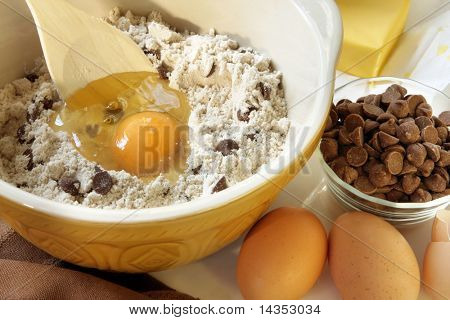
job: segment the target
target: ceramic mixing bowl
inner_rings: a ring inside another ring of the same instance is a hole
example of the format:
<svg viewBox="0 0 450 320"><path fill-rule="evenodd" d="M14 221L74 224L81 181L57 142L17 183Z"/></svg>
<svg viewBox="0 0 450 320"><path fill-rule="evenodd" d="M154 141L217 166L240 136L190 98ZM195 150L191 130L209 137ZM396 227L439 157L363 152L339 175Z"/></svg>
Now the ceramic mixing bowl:
<svg viewBox="0 0 450 320"><path fill-rule="evenodd" d="M187 28L196 32L204 33L214 26L219 33L229 34L243 46L251 46L273 58L276 68L282 71L292 127L288 136L284 153L250 178L222 192L186 203L164 207L139 210L104 210L65 205L26 193L4 182L0 182L0 216L25 238L35 245L56 257L83 266L129 272L144 272L167 269L202 258L222 248L243 234L262 214L281 190L301 169L319 142L332 98L334 71L342 37L341 20L333 0L287 0L243 1L171 0L99 1L71 0L74 5L95 16L105 16L113 6L118 5L144 15L154 8L161 11L165 19L180 30ZM41 54L38 39L30 15L23 0L7 0L0 3L0 25L4 31L0 35L0 80L1 84L23 76L25 67Z"/></svg>

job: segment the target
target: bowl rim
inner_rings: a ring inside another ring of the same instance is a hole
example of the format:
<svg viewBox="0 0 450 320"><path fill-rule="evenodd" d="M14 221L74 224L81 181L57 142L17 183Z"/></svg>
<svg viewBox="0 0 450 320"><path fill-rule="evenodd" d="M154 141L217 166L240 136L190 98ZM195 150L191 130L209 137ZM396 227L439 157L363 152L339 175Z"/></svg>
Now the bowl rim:
<svg viewBox="0 0 450 320"><path fill-rule="evenodd" d="M365 194L357 189L341 180L325 161L321 152L319 152L319 158L323 168L327 176L344 188L349 192L366 201L368 201L394 209L426 209L432 207L438 208L450 202L450 196L446 196L438 199L423 203L397 203L381 199ZM416 80L396 77L384 76L382 77L361 78L353 80L338 88L334 91L337 93L341 90L358 83L367 83L379 81L383 81L387 84L409 83L424 87L444 96L448 99L450 99L445 93L439 90L418 81ZM401 216L403 213L396 213L392 212L393 216L397 215Z"/></svg>
<svg viewBox="0 0 450 320"><path fill-rule="evenodd" d="M277 169L277 172L270 173L265 169L267 165L263 166L257 173L222 192L199 198L188 202L159 207L139 209L107 209L93 208L62 203L31 194L0 180L0 197L17 205L57 218L79 221L109 224L131 224L136 223L174 220L183 217L199 215L205 212L225 205L256 191L279 175L284 169L289 168L296 159L303 154L304 150L311 148L315 140L320 141L321 130L324 126L327 115L324 114L321 122L317 124L317 130L308 142L296 148L284 166ZM303 16L306 22L310 24L315 33L321 54L322 73L318 78L325 84L318 93L326 92L320 96L320 104L329 105L333 95L335 70L342 43L342 21L337 6L333 0L325 0L321 1L319 10L327 16L327 23L328 27L324 30L320 28L313 18L314 13L304 8L300 0L289 0L297 9L299 14ZM327 40L320 42L320 38Z"/></svg>

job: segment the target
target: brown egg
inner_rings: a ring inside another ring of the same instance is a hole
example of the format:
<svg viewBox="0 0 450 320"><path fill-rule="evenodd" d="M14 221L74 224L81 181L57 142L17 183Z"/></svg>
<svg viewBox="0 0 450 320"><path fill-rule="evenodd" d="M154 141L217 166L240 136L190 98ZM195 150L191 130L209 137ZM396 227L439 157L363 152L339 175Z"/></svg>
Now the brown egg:
<svg viewBox="0 0 450 320"><path fill-rule="evenodd" d="M329 262L330 270L333 280L343 299L417 299L420 289L420 273L418 263L413 251L403 236L392 225L380 218L364 212L350 212L342 215L336 220L329 237Z"/></svg>
<svg viewBox="0 0 450 320"><path fill-rule="evenodd" d="M244 299L299 299L311 289L320 275L326 260L327 248L327 238L325 229L314 214L304 209L294 208L280 208L269 213L252 228L244 240L237 263L237 281Z"/></svg>
<svg viewBox="0 0 450 320"><path fill-rule="evenodd" d="M450 277L449 273L450 257L450 242L431 242L428 246L424 257L423 274L424 286L427 292L435 299L450 299Z"/></svg>
<svg viewBox="0 0 450 320"><path fill-rule="evenodd" d="M426 291L435 299L450 299L450 275L448 271L448 267L450 264L450 210L441 210L436 215L432 230L432 241L427 247L424 258L423 273L423 280Z"/></svg>

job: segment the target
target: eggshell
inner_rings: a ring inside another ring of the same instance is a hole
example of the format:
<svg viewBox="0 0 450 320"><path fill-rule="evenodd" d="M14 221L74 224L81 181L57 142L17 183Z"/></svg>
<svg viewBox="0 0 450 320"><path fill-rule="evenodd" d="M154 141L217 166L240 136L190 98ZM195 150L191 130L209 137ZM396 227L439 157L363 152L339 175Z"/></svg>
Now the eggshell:
<svg viewBox="0 0 450 320"><path fill-rule="evenodd" d="M325 229L314 214L304 209L292 208L280 208L268 214L253 227L246 237L240 251L237 266L237 281L244 299L299 299L312 288L322 271L327 255L327 238Z"/></svg>
<svg viewBox="0 0 450 320"><path fill-rule="evenodd" d="M432 230L432 242L449 242L450 240L450 210L442 210L437 212L433 225Z"/></svg>
<svg viewBox="0 0 450 320"><path fill-rule="evenodd" d="M450 275L449 271L450 259L450 242L431 242L428 246L424 256L423 275L424 286L427 292L435 299L450 299Z"/></svg>
<svg viewBox="0 0 450 320"><path fill-rule="evenodd" d="M350 212L342 215L336 220L329 237L329 265L332 278L343 299L417 299L420 289L420 273L418 263L414 253L406 240L392 225L380 218L364 212Z"/></svg>

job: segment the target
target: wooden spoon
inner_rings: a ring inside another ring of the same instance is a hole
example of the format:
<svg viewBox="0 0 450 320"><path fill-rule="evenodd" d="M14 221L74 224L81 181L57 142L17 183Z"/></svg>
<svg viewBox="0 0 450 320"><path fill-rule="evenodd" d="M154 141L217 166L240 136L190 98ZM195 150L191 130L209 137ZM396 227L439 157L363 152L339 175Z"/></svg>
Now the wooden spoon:
<svg viewBox="0 0 450 320"><path fill-rule="evenodd" d="M120 31L98 18L93 17L74 7L64 0L26 0L36 23L44 54L50 74L57 87L62 98L66 99L71 95L91 82L116 73L145 71L150 72L155 72L154 68L148 59L136 43Z"/></svg>

